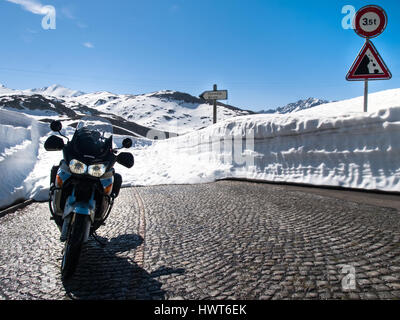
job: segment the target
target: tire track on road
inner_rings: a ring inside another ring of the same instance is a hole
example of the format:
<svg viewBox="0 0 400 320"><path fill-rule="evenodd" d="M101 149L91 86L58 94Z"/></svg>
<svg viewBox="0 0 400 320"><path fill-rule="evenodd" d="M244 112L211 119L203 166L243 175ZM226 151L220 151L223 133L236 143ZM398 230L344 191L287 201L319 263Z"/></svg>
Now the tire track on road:
<svg viewBox="0 0 400 320"><path fill-rule="evenodd" d="M139 217L138 232L139 236L143 239L143 242L137 247L135 255L135 261L140 268L143 268L144 262L145 246L146 240L145 242L146 231L145 212L144 203L142 198L137 188L133 186L132 190L139 210Z"/></svg>

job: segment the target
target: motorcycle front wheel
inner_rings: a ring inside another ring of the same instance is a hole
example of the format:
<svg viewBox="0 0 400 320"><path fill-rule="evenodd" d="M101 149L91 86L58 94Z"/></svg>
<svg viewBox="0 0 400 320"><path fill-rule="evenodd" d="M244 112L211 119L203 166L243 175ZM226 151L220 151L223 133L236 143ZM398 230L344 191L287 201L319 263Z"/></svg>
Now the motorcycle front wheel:
<svg viewBox="0 0 400 320"><path fill-rule="evenodd" d="M61 271L62 279L65 280L72 276L74 273L78 264L83 242L87 224L90 218L88 216L79 214L75 214L69 227L67 238L64 249L61 267Z"/></svg>

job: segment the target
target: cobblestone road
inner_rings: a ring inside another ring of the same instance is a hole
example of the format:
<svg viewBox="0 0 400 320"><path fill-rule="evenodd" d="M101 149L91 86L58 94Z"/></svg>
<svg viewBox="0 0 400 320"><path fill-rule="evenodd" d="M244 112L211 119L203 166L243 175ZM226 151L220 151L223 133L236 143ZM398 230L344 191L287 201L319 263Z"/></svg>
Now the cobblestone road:
<svg viewBox="0 0 400 320"><path fill-rule="evenodd" d="M245 299L400 299L400 213L395 209L357 203L290 189L285 186L233 181L222 181L210 184L157 186L123 189L105 226L99 229L99 235L109 242L104 249L91 238L84 248L75 277L67 282L62 283L59 269L62 245L59 241L59 231L49 218L50 214L46 203L35 203L0 218L0 298L6 299ZM347 272L354 269L355 282L348 281L352 276Z"/></svg>

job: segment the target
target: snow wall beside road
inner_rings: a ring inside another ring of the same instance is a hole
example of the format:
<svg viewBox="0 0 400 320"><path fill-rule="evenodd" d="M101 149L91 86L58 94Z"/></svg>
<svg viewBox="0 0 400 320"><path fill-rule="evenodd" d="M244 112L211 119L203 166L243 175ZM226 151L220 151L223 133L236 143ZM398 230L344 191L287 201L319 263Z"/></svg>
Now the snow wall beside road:
<svg viewBox="0 0 400 320"><path fill-rule="evenodd" d="M231 118L204 129L174 138L156 141L152 144L147 139L134 139L134 146L128 150L136 156L134 168L128 169L116 164L116 171L122 174L124 186L167 184L185 184L210 182L225 178L245 178L266 181L298 183L325 186L336 186L362 189L400 192L400 107L391 107L371 113L352 113L329 117L324 115L294 113L287 115L254 115ZM48 124L41 123L18 112L0 110L0 208L8 206L17 200L29 199L44 200L48 198L49 175L51 166L58 163L62 156L61 152L46 152L43 147L44 141L50 133ZM124 136L115 136L116 143L119 147ZM73 129L69 128L68 133L72 135Z"/></svg>
<svg viewBox="0 0 400 320"><path fill-rule="evenodd" d="M27 179L34 168L38 160L39 145L40 137L49 132L48 125L41 123L18 112L14 112L5 110L0 110L0 173L1 177L0 182L0 208L7 206L18 200L28 199L33 186L33 181Z"/></svg>
<svg viewBox="0 0 400 320"><path fill-rule="evenodd" d="M214 181L218 179L234 177L279 182L286 182L400 192L400 107L392 107L372 113L354 113L328 117L295 113L288 115L256 115L233 118L201 130L168 140L159 141L135 154L137 160L133 170L124 172L126 184L130 181L134 184L200 183Z"/></svg>

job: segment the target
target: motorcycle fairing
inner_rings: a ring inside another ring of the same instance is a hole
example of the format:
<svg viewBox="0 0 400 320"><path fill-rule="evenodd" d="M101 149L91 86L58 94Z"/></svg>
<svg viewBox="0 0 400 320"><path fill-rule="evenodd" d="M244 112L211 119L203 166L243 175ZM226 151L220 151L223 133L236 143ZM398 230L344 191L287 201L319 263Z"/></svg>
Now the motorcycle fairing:
<svg viewBox="0 0 400 320"><path fill-rule="evenodd" d="M71 177L72 174L71 173L68 166L65 161L66 160L62 160L61 163L61 164L57 172L57 174L61 180L62 182L62 184ZM57 186L60 187L62 186Z"/></svg>
<svg viewBox="0 0 400 320"><path fill-rule="evenodd" d="M94 199L94 194L93 190L92 193L91 197L88 202L82 202L84 201L77 202L76 199L75 193L75 189L74 187L72 194L67 198L65 206L63 215L63 219L73 212L77 213L78 214L86 215L90 216L92 222L94 222L95 210L96 206L96 202Z"/></svg>
<svg viewBox="0 0 400 320"><path fill-rule="evenodd" d="M54 182L57 188L54 190L50 192L50 198L52 202L54 211L56 215L62 216L63 215L63 211L61 207L61 196L62 192L61 188L64 184L72 175L67 164L65 160L61 160L60 165L60 166L57 171L56 178Z"/></svg>
<svg viewBox="0 0 400 320"><path fill-rule="evenodd" d="M111 193L113 184L114 182L114 176L112 172L107 172L103 177L105 178L100 178L101 183L104 190L105 194L109 195Z"/></svg>

